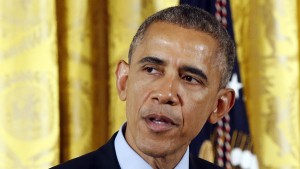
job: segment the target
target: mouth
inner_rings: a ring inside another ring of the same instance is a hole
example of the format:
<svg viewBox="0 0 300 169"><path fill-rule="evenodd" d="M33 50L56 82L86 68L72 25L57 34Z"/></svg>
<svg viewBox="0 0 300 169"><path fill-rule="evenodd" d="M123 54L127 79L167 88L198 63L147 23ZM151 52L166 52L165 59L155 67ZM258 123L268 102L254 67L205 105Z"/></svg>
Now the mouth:
<svg viewBox="0 0 300 169"><path fill-rule="evenodd" d="M178 125L170 118L163 115L154 114L150 114L145 117L145 120L149 129L154 132L158 133L159 132L164 132L170 130Z"/></svg>

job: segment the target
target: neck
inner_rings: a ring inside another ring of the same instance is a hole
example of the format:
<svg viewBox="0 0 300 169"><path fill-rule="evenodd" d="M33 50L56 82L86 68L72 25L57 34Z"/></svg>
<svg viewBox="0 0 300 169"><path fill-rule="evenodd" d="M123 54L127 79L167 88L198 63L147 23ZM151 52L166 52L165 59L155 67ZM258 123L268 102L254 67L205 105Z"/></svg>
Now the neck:
<svg viewBox="0 0 300 169"><path fill-rule="evenodd" d="M187 150L189 144L184 144L179 148L178 149L168 153L161 153L153 152L145 150L144 151L139 148L135 143L133 138L132 135L128 134L130 132L125 132L125 138L130 147L146 161L152 168L157 169L172 169L180 162L184 155Z"/></svg>
<svg viewBox="0 0 300 169"><path fill-rule="evenodd" d="M152 168L157 169L172 169L176 167L179 162L180 162L184 155L187 149L187 147L183 147L182 149L177 151L178 152L171 154L173 155L167 155L163 157L154 157L150 155L147 155L141 152L138 152L139 155L146 161L147 161L149 165L151 165Z"/></svg>

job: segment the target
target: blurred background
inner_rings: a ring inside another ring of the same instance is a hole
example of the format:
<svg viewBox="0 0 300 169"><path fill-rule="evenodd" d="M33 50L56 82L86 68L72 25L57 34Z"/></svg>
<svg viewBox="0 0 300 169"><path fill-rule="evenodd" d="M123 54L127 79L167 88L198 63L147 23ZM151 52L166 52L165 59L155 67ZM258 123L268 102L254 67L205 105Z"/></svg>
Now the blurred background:
<svg viewBox="0 0 300 169"><path fill-rule="evenodd" d="M228 28L236 42L238 58L237 67L238 74L232 77L230 85L239 93L239 99L245 106L243 111L238 111L216 125L208 128L213 131L220 129L225 134L200 134L193 143L191 151L201 156L200 147L206 138L210 140L223 140L224 144L212 141L212 146L207 146L207 152L201 155L213 154L211 161L225 168L255 168L255 160L261 169L300 169L300 114L299 85L300 0L230 0L209 0L197 1L159 0L10 0L0 0L0 169L30 169L47 168L96 149L107 141L110 137L125 121L125 104L118 99L114 74L117 62L121 59L126 60L130 42L138 27L146 17L159 10L182 3L200 6L211 12ZM242 149L234 155L231 151L236 147ZM224 155L215 149L220 145ZM245 154L242 159L236 159L237 153L239 157ZM247 138L235 132L246 134ZM225 143L230 143L229 149ZM231 158L225 153L231 153ZM232 162L227 165L226 160ZM250 155L245 151L250 150Z"/></svg>

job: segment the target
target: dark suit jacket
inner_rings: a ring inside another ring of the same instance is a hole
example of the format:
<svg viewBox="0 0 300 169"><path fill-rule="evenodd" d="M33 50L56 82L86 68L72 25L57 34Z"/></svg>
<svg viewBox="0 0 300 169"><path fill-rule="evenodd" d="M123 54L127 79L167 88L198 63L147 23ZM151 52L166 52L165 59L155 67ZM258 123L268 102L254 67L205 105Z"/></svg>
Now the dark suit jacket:
<svg viewBox="0 0 300 169"><path fill-rule="evenodd" d="M97 150L82 156L76 158L59 165L52 168L50 169L120 169L120 168L115 151L114 142L117 133L115 133L109 141L105 145L101 147ZM189 160L189 168L192 169L219 169L221 168L209 162L199 158L190 155Z"/></svg>

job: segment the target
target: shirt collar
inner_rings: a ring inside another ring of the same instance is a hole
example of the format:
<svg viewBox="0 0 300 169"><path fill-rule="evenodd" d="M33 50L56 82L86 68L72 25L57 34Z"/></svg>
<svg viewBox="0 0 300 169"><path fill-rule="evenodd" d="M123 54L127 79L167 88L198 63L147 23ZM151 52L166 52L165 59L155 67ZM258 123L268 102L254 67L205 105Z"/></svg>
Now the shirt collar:
<svg viewBox="0 0 300 169"><path fill-rule="evenodd" d="M117 134L115 141L114 141L116 153L117 158L121 168L124 169L134 169L139 168L148 169L152 169L152 167L142 158L129 146L124 136L124 135L126 128L126 123L122 125L122 126ZM180 162L179 162L175 168L176 169L188 169L189 167L189 149L188 147L183 157Z"/></svg>

